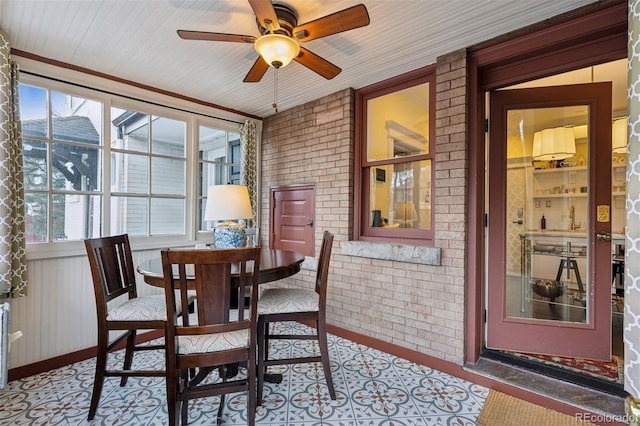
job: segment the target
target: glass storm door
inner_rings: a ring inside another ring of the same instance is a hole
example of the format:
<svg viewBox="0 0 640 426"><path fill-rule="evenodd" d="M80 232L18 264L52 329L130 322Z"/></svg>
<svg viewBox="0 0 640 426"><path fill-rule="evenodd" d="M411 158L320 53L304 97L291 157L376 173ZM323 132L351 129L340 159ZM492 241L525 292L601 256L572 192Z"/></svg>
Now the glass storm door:
<svg viewBox="0 0 640 426"><path fill-rule="evenodd" d="M493 349L609 360L611 348L610 326L611 292L611 83L588 84L498 91L490 94L488 225L487 347Z"/></svg>

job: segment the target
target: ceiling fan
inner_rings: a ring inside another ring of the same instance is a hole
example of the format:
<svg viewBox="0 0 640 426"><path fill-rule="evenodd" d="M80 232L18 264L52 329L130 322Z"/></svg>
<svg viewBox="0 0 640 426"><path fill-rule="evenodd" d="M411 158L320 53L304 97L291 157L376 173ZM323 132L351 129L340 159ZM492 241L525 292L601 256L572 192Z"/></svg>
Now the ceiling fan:
<svg viewBox="0 0 640 426"><path fill-rule="evenodd" d="M368 25L370 21L366 7L362 4L351 7L300 25L297 24L298 15L294 8L280 3L273 4L270 0L248 0L256 16L256 21L261 37L200 31L178 30L178 34L181 38L189 40L199 40L252 43L260 55L244 79L243 82L259 82L266 72L270 65L276 68L284 67L292 60L303 65L327 79L332 79L341 72L341 68L300 46L298 42L305 42Z"/></svg>

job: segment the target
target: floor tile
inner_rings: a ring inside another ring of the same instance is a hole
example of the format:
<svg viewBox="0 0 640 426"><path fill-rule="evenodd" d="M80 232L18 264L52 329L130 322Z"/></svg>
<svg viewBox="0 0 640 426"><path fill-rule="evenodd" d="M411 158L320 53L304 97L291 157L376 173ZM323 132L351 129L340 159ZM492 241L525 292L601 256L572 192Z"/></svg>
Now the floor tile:
<svg viewBox="0 0 640 426"><path fill-rule="evenodd" d="M331 401L321 363L270 367L270 372L283 374L283 380L281 384L265 383L263 401L256 414L257 424L287 426L342 425L346 426L457 425L473 425L488 394L488 389L441 372L329 334L329 347L332 375L337 398ZM95 419L90 422L86 419L93 386L95 358L9 383L0 393L0 425L80 425L84 426L134 424L154 426L166 425L167 418L165 379L154 377L131 377L123 388L119 386L119 378L105 378L100 404ZM189 425L215 425L220 398L213 397L189 401ZM223 414L224 426L246 425L246 393L227 394ZM270 347L271 357L280 357L318 353L317 343L309 341L284 342L275 340ZM160 350L135 354L133 366L158 369L164 368L164 355ZM310 330L307 326L295 323L279 323L274 325L279 332L303 334ZM121 350L109 357L108 364L115 366L122 362L123 354ZM207 381L218 380L217 374L213 374Z"/></svg>

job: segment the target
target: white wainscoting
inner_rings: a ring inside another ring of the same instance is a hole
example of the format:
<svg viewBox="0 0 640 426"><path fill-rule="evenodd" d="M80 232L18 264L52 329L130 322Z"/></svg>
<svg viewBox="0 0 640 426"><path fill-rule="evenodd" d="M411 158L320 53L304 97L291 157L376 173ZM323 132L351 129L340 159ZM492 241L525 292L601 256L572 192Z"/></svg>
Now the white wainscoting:
<svg viewBox="0 0 640 426"><path fill-rule="evenodd" d="M88 259L84 256L66 257L52 259L32 260L28 261L28 293L26 297L8 300L11 305L11 316L10 333L20 330L24 333L21 338L12 343L9 361L9 368L15 368L95 346L97 342L95 303ZM151 258L159 256L159 249L133 252L134 265ZM142 277L138 274L139 295L162 294L162 290L143 283Z"/></svg>

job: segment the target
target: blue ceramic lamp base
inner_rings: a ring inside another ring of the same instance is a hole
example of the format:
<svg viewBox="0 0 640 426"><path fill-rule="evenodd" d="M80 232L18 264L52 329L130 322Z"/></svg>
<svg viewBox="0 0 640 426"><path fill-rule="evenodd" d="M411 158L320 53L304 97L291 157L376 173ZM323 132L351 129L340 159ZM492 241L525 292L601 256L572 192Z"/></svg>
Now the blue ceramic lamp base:
<svg viewBox="0 0 640 426"><path fill-rule="evenodd" d="M246 238L245 225L229 221L229 222L222 223L216 226L214 233L214 244L215 248L238 248L246 246Z"/></svg>

